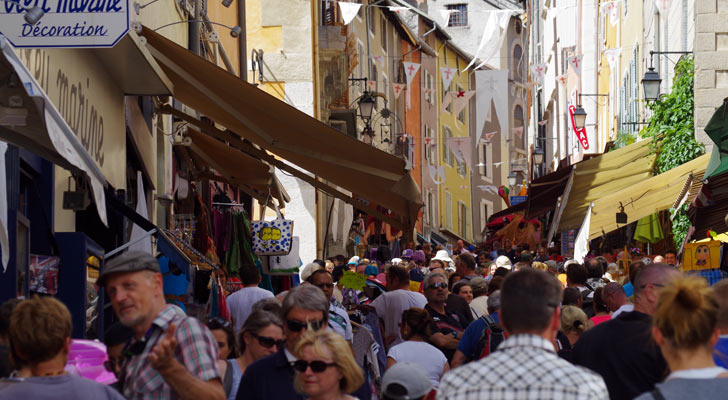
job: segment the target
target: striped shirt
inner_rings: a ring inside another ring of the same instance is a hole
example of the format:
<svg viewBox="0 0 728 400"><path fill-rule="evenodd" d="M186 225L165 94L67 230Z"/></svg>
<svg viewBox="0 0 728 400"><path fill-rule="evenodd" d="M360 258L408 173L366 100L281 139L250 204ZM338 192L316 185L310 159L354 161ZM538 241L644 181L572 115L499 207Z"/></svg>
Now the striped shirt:
<svg viewBox="0 0 728 400"><path fill-rule="evenodd" d="M126 360L123 366L120 380L124 383L122 393L128 399L177 399L178 397L155 369L151 365L148 360L149 355L158 342L164 338L171 322L176 325L175 338L178 343L175 353L175 358L194 376L203 381L207 381L221 377L217 362L218 352L217 342L208 328L202 324L195 318L187 316L179 307L172 305L166 305L153 321L152 326L147 334L148 340L143 352Z"/></svg>

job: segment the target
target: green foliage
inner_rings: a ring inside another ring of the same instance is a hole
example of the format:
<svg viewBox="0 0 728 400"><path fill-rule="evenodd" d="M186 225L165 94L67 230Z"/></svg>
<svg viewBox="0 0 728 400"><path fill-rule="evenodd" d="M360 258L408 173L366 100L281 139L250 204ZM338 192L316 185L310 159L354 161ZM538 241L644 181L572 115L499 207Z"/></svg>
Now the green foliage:
<svg viewBox="0 0 728 400"><path fill-rule="evenodd" d="M689 204L685 202L675 213L675 209L670 209L673 235L674 245L677 250L680 247L684 241L691 223L687 212Z"/></svg>
<svg viewBox="0 0 728 400"><path fill-rule="evenodd" d="M619 130L617 134L614 147L609 151L612 151L629 145L634 143L637 139L637 135L633 133L627 131L623 131Z"/></svg>
<svg viewBox="0 0 728 400"><path fill-rule="evenodd" d="M639 133L642 138L653 138L652 146L657 155L655 173L660 174L685 163L705 153L705 147L694 138L694 95L693 91L694 63L692 57L684 57L675 65L675 75L671 92L656 102L647 106L653 113L648 126Z"/></svg>

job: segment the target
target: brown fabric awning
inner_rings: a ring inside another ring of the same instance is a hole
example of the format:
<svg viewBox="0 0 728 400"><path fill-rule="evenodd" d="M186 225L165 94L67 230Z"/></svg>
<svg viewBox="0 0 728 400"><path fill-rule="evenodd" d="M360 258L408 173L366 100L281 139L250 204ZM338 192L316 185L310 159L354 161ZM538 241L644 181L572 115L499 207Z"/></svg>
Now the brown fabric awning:
<svg viewBox="0 0 728 400"><path fill-rule="evenodd" d="M422 204L421 191L406 169L404 160L384 152L340 132L266 93L145 27L142 34L147 40L147 47L174 85L174 97L243 138L315 175L370 201L388 208L398 215L407 216L408 224L413 223Z"/></svg>

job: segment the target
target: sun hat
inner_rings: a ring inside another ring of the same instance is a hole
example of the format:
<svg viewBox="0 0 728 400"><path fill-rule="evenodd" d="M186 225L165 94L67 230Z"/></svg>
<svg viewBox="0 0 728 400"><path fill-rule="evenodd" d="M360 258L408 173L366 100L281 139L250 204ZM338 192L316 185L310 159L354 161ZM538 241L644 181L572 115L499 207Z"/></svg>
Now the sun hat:
<svg viewBox="0 0 728 400"><path fill-rule="evenodd" d="M503 255L498 257L495 261L497 267L503 267L510 270L512 268L512 264L510 259L506 256Z"/></svg>

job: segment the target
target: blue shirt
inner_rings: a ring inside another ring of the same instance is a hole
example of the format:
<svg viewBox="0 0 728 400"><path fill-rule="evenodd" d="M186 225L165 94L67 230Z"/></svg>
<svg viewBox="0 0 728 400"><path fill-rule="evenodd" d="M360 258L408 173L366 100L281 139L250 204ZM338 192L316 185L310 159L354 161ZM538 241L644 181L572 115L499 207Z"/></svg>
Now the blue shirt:
<svg viewBox="0 0 728 400"><path fill-rule="evenodd" d="M481 355L474 355L478 348L478 343L484 331L486 330L487 326L486 322L481 318L477 318L467 327L458 345L457 350L464 354L469 359L477 358ZM489 314L497 324L498 322L498 313L496 312Z"/></svg>
<svg viewBox="0 0 728 400"><path fill-rule="evenodd" d="M721 335L715 345L713 353L715 362L718 367L728 368L728 335Z"/></svg>

